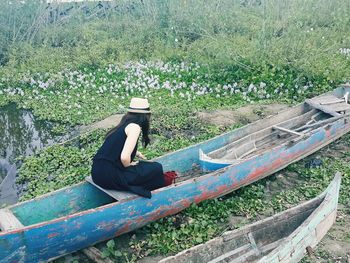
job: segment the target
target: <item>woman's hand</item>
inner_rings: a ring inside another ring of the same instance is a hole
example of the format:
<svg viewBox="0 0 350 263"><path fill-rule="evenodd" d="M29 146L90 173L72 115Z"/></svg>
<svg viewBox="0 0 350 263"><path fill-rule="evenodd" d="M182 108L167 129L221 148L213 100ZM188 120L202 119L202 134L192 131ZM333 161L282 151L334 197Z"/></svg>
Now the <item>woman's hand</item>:
<svg viewBox="0 0 350 263"><path fill-rule="evenodd" d="M134 166L138 164L140 162L136 161L132 161L130 164L130 166Z"/></svg>
<svg viewBox="0 0 350 263"><path fill-rule="evenodd" d="M137 150L136 155L138 158L146 160L147 158L140 152L138 151Z"/></svg>

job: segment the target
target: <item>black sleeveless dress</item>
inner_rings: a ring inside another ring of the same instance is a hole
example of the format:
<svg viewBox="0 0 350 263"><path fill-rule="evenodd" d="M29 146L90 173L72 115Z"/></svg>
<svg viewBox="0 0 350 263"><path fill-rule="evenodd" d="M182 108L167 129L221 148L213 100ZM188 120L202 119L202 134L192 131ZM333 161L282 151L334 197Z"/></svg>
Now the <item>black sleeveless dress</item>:
<svg viewBox="0 0 350 263"><path fill-rule="evenodd" d="M129 191L144 197L151 198L151 191L158 188L165 186L162 166L160 163L147 161L140 161L137 165L126 167L123 166L120 159L121 153L127 137L125 133L125 127L130 123L126 123L120 127L107 137L105 141L96 154L93 159L93 163L91 171L93 182L102 187L101 188L118 190ZM131 160L134 160L137 149L137 143L131 155Z"/></svg>

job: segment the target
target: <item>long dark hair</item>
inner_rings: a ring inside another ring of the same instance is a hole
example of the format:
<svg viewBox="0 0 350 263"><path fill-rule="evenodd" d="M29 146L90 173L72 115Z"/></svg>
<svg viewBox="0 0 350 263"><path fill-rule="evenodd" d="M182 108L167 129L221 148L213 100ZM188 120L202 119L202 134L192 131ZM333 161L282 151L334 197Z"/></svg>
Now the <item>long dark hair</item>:
<svg viewBox="0 0 350 263"><path fill-rule="evenodd" d="M115 127L108 131L105 137L106 138L114 132L120 127L124 125L125 124L134 123L138 124L141 128L142 132L142 143L144 147L148 147L147 146L150 142L149 134L150 126L150 119L151 113L136 113L128 112L128 113L124 115L119 124Z"/></svg>

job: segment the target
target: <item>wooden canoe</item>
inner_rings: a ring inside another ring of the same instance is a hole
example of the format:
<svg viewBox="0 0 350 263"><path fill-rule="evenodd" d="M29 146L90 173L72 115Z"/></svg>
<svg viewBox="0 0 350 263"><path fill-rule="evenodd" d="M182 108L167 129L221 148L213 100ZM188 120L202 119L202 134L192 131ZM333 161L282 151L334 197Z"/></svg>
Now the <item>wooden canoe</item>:
<svg viewBox="0 0 350 263"><path fill-rule="evenodd" d="M219 197L267 176L316 151L350 131L350 124L347 118L335 118L325 126L321 126L308 136L293 143L283 143L234 165L229 166L220 170L195 177L164 188L153 191L151 199L115 191L106 193L88 182L84 182L23 202L10 206L0 210L0 262L37 262L44 261L65 255L133 230L160 218L177 213L194 203L198 203L207 199ZM184 173L191 170L194 164L199 164L198 149L209 152L248 135L295 117L307 114L315 109L309 104L303 103L277 114L203 142L163 156L155 160L162 163L165 171L174 170Z"/></svg>
<svg viewBox="0 0 350 263"><path fill-rule="evenodd" d="M230 165L237 164L265 152L269 151L276 146L295 141L302 140L319 130L321 126L325 127L335 120L350 115L350 105L346 99L350 91L350 87L346 86L337 89L332 92L307 100L306 103L311 106L310 110L298 115L292 115L278 123L273 123L269 126L253 132L243 137L234 138L225 145L205 154L203 150L199 150L201 168L205 171L213 171Z"/></svg>
<svg viewBox="0 0 350 263"><path fill-rule="evenodd" d="M222 235L207 242L181 252L174 256L168 257L158 262L161 263L205 263L203 262L218 263L230 262L233 263L248 262L271 263L277 262L289 263L299 262L306 253L308 247L314 248L319 242L331 227L335 221L336 217L341 175L337 173L327 189L318 197L275 215L257 222L232 231L227 231Z"/></svg>

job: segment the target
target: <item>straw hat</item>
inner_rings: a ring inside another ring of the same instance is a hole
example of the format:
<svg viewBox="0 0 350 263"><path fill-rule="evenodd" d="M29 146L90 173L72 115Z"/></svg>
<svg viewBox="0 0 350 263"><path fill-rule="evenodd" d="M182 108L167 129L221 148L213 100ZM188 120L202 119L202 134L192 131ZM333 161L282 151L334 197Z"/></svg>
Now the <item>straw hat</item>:
<svg viewBox="0 0 350 263"><path fill-rule="evenodd" d="M149 103L147 99L139 98L132 98L130 104L129 109L128 107L128 112L137 113L148 113L152 112L150 110Z"/></svg>

